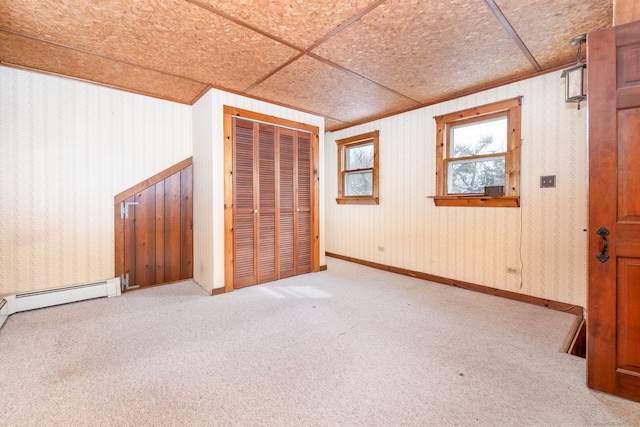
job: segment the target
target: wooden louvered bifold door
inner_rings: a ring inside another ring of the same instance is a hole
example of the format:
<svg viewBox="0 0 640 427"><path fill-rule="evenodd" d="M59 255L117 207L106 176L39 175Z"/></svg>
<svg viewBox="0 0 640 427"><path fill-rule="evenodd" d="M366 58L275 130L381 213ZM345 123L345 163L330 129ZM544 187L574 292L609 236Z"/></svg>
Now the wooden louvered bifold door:
<svg viewBox="0 0 640 427"><path fill-rule="evenodd" d="M294 233L295 227L295 148L296 131L284 129L280 129L279 140L279 256L279 273L281 278L296 275L295 245L296 241Z"/></svg>
<svg viewBox="0 0 640 427"><path fill-rule="evenodd" d="M297 216L295 225L297 238L297 274L312 272L312 260L311 247L312 243L311 208L312 169L311 164L311 141L309 135L300 133L298 137L297 144L297 184L296 188Z"/></svg>
<svg viewBox="0 0 640 427"><path fill-rule="evenodd" d="M259 226L257 255L258 259L258 283L277 280L276 263L276 185L275 136L276 128L270 125L262 124L257 124L258 132L258 156L259 160L257 189L258 197L258 211L256 215Z"/></svg>
<svg viewBox="0 0 640 427"><path fill-rule="evenodd" d="M267 124L234 118L233 124L234 146L233 186L234 198L234 287L238 288L311 271L311 189L312 179L310 134Z"/></svg>
<svg viewBox="0 0 640 427"><path fill-rule="evenodd" d="M255 202L254 181L254 135L253 122L242 120L234 120L234 142L233 146L234 172L234 222L233 226L234 232L234 281L237 288L257 283L255 247L255 240L256 230L254 206Z"/></svg>

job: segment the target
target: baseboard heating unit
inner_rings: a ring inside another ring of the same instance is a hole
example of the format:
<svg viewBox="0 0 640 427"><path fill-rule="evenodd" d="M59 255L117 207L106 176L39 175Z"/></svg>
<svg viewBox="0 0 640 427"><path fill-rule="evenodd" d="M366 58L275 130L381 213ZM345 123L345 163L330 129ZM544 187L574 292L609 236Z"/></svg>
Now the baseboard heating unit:
<svg viewBox="0 0 640 427"><path fill-rule="evenodd" d="M114 278L104 281L77 285L22 293L13 295L5 296L0 299L0 328L10 314L36 309L102 297L111 297L121 295L120 284L120 278Z"/></svg>

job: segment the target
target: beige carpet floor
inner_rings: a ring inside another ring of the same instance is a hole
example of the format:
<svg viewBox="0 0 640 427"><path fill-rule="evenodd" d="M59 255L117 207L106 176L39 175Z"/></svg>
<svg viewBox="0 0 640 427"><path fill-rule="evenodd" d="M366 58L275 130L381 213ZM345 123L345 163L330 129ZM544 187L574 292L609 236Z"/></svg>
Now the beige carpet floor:
<svg viewBox="0 0 640 427"><path fill-rule="evenodd" d="M639 426L640 404L586 389L584 360L558 351L574 320L573 315L385 272L329 258L329 271L297 277L210 297L193 281L129 293L117 298L95 300L11 315L0 332L0 426L599 426Z"/></svg>

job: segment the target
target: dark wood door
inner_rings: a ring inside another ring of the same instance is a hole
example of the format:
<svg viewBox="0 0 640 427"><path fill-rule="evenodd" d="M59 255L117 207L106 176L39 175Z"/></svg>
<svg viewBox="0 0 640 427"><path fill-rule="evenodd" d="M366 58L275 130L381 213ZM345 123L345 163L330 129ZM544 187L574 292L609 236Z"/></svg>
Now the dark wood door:
<svg viewBox="0 0 640 427"><path fill-rule="evenodd" d="M115 213L115 274L122 277L124 290L146 287L193 278L192 167L190 161L187 166L176 172L174 167L116 196Z"/></svg>
<svg viewBox="0 0 640 427"><path fill-rule="evenodd" d="M238 118L233 118L233 129L234 269L234 287L239 288L312 271L312 228L311 224L312 156L311 138L308 133Z"/></svg>
<svg viewBox="0 0 640 427"><path fill-rule="evenodd" d="M589 271L587 317L587 381L590 388L640 401L640 21L588 34L588 74L589 148Z"/></svg>

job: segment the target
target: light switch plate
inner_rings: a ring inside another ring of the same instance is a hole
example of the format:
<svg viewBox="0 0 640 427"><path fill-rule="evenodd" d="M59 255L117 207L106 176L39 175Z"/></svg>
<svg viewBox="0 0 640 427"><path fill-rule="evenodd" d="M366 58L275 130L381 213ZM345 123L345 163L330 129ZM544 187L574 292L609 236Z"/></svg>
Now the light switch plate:
<svg viewBox="0 0 640 427"><path fill-rule="evenodd" d="M555 175L552 175L548 176L541 176L540 179L540 188L555 188L556 186L556 177Z"/></svg>

